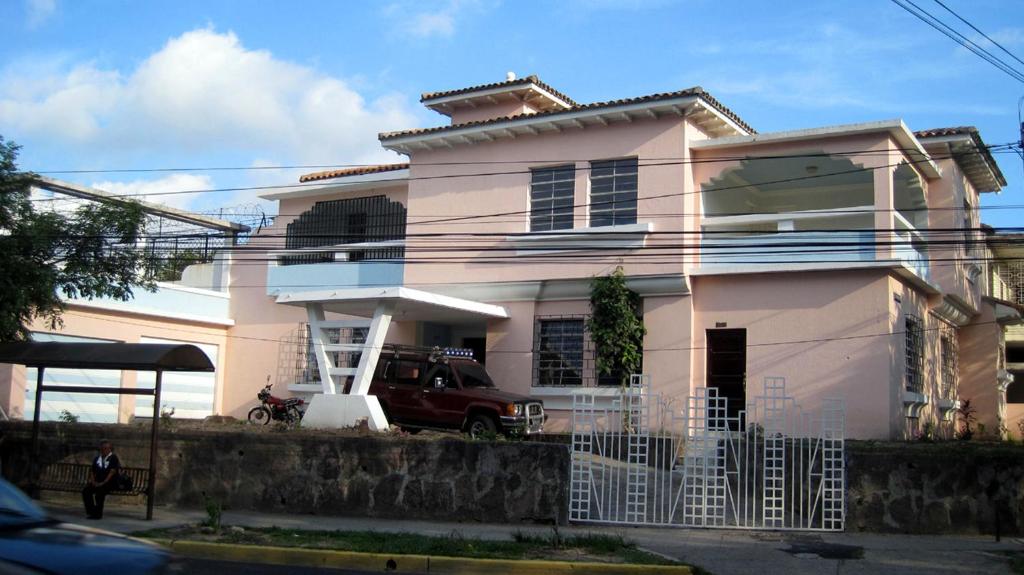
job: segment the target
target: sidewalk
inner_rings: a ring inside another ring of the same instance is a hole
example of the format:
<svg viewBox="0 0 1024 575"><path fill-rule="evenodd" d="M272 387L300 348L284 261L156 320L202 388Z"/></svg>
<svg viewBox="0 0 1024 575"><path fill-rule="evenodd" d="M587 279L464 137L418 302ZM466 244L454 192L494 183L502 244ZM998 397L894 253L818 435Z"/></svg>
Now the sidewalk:
<svg viewBox="0 0 1024 575"><path fill-rule="evenodd" d="M792 533L728 530L659 528L636 528L594 525L563 527L558 530L565 535L595 532L621 535L647 549L703 568L715 575L833 574L1010 574L1006 552L1024 553L1024 538L1004 538L999 544L991 537L963 536L922 536L852 533ZM516 532L550 534L552 528L542 526L465 523L440 523L421 521L293 515L235 511L224 511L222 519L223 524L247 527L277 527L324 530L372 530L386 532L406 532L443 536L457 532L463 536L485 539L508 539ZM168 527L203 521L205 511L156 508L153 521L145 521L143 507L109 505L103 520L86 522L79 507L65 501L44 501L43 505L54 515L63 520L125 533L160 527Z"/></svg>

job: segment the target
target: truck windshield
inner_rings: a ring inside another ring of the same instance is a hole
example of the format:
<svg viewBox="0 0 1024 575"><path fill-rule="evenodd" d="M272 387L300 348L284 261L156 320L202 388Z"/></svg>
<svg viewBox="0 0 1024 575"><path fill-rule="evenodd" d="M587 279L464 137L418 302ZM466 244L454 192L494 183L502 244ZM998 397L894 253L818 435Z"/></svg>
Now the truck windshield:
<svg viewBox="0 0 1024 575"><path fill-rule="evenodd" d="M459 374L463 387L469 388L474 387L495 387L493 382L483 367L476 363L465 362L451 362Z"/></svg>

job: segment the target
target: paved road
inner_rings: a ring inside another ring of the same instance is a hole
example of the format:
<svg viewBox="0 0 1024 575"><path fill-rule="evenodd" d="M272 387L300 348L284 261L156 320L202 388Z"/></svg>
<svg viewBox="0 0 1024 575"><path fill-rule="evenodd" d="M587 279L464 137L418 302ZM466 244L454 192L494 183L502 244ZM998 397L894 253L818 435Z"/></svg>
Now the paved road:
<svg viewBox="0 0 1024 575"><path fill-rule="evenodd" d="M997 543L991 536L923 536L859 533L794 533L730 530L575 525L558 529L563 535L593 532L623 536L645 549L702 567L715 575L788 575L792 573L839 575L879 574L886 575L958 575L962 574L1011 575L1007 558L1010 553L1024 554L1024 538L1009 537ZM439 536L459 535L484 539L509 540L515 532L550 536L552 528L543 526L437 522L225 511L222 519L225 525L333 530L371 530L383 532L408 532ZM111 506L98 527L126 533L152 528L198 523L206 517L204 511L157 508L153 522L145 522L143 507ZM45 505L55 516L82 524L80 501L67 499L63 502L44 501Z"/></svg>
<svg viewBox="0 0 1024 575"><path fill-rule="evenodd" d="M376 575L378 571L371 572L337 569L305 567L297 566L285 566L197 559L184 559L182 573L190 575L279 575L283 574L292 575Z"/></svg>

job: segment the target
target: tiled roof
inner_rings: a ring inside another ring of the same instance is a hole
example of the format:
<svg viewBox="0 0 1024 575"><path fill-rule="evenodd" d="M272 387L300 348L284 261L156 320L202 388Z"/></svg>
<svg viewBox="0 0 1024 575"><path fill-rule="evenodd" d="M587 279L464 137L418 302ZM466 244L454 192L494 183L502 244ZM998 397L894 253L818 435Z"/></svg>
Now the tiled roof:
<svg viewBox="0 0 1024 575"><path fill-rule="evenodd" d="M977 128L973 126L961 126L957 127L949 127L928 129L914 132L915 137L922 139L961 135L965 135L970 136L978 153L980 153L994 176L998 184L1005 187L1007 184L1006 180L987 145L983 141Z"/></svg>
<svg viewBox="0 0 1024 575"><path fill-rule="evenodd" d="M362 175L407 169L410 165L407 163L397 163L395 164L387 164L340 169L311 173L300 176L299 182L305 182L330 179L341 177Z"/></svg>
<svg viewBox="0 0 1024 575"><path fill-rule="evenodd" d="M959 127L953 127L937 128L926 130L915 131L914 135L919 138L926 138L947 136L951 135L972 134L977 134L978 130L972 126L963 126Z"/></svg>
<svg viewBox="0 0 1024 575"><path fill-rule="evenodd" d="M420 101L424 103L428 101L445 97L464 94L497 88L529 84L531 83L536 85L547 91L572 106L577 106L576 102L564 94L556 90L549 85L543 82L535 75L530 75L523 78L509 80L493 83L446 91L422 93Z"/></svg>
<svg viewBox="0 0 1024 575"><path fill-rule="evenodd" d="M582 111L666 100L684 97L695 96L700 98L751 134L758 133L754 129L699 86L680 91L654 94L639 97L607 101L575 106L565 110L555 110L530 114L521 114L453 125L381 133L378 139L385 141L401 137L445 132L470 127L481 126L519 119L532 119L550 117Z"/></svg>

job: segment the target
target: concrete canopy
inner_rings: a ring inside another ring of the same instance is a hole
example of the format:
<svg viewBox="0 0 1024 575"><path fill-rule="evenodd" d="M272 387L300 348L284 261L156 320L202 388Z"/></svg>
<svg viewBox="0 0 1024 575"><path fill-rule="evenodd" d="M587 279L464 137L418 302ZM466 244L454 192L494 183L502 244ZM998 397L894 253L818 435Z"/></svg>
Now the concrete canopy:
<svg viewBox="0 0 1024 575"><path fill-rule="evenodd" d="M432 321L454 323L478 321L483 318L506 319L510 316L504 307L403 287L387 287L383 288L364 288L286 293L278 296L276 303L303 307L314 303L321 304L323 311L359 317L372 317L380 304L391 305L393 319L397 321Z"/></svg>

